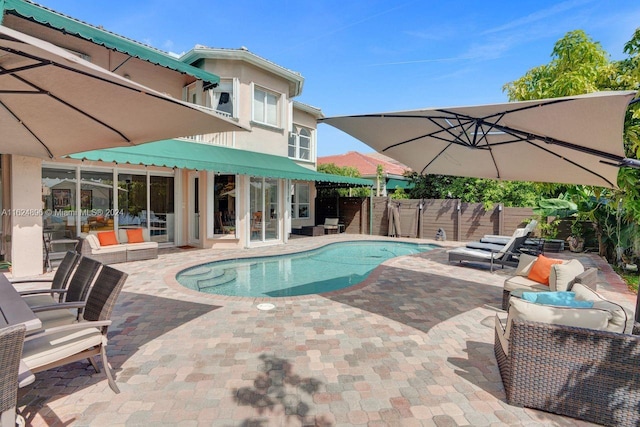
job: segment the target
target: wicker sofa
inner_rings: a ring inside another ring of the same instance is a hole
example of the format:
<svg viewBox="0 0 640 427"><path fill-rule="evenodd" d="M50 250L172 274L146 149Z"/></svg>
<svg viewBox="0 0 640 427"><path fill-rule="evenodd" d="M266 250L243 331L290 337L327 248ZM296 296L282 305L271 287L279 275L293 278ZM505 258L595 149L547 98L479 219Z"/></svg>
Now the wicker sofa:
<svg viewBox="0 0 640 427"><path fill-rule="evenodd" d="M640 337L628 333L633 320L625 310L612 309L617 313L601 313L603 305L591 309L559 307L544 308L554 312L551 316L542 315L540 321L536 321L526 301L512 297L508 317L502 320L496 315L494 351L506 394L507 403L516 406L523 406L610 426L640 426ZM574 288L578 293L595 292L578 283ZM596 294L600 301L606 301Z"/></svg>
<svg viewBox="0 0 640 427"><path fill-rule="evenodd" d="M581 283L595 290L597 279L597 268L591 268L585 269L578 260L569 260L565 261L561 264L551 266L551 268L548 285L534 281L528 278L528 274L537 258L537 257L521 253L515 274L504 280L502 302L502 309L507 311L509 298L511 292L517 290L533 292L556 291L570 291L574 283Z"/></svg>
<svg viewBox="0 0 640 427"><path fill-rule="evenodd" d="M81 235L79 244L80 252L84 256L95 259L105 264L109 264L150 259L154 259L158 257L158 243L150 240L150 235L149 230L143 228L142 231L144 242L138 243L128 243L127 229L121 229L117 230L117 236L118 244L105 246L101 245L97 235L100 231L94 231Z"/></svg>

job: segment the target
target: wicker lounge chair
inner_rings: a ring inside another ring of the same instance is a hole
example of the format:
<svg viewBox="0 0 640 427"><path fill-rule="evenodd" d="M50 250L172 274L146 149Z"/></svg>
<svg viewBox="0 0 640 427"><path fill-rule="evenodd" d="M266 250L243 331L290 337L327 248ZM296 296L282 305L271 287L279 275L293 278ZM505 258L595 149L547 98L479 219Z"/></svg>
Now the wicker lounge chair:
<svg viewBox="0 0 640 427"><path fill-rule="evenodd" d="M507 403L542 410L604 425L630 427L640 425L640 337L621 333L514 319L512 323L507 354L500 342L501 326L497 323L494 350L505 389Z"/></svg>
<svg viewBox="0 0 640 427"><path fill-rule="evenodd" d="M108 327L111 323L110 317L121 290L128 274L104 265L96 281L97 285L93 286L85 304L81 322L55 327L41 331L26 338L24 343L23 358L24 362L32 372L36 373L87 358L96 371L100 371L93 358L96 354L101 356L103 366L111 388L114 392L120 393L108 363L106 351Z"/></svg>
<svg viewBox="0 0 640 427"><path fill-rule="evenodd" d="M554 291L571 291L572 286L576 283L580 283L590 288L595 289L598 276L598 270L594 268L585 269L583 265L577 260L566 260L559 264L555 264L550 267L549 284L539 283L528 278L528 275L537 258L526 254L519 255L519 261L514 275L505 279L503 287L502 309L507 310L511 291L541 292Z"/></svg>
<svg viewBox="0 0 640 427"><path fill-rule="evenodd" d="M0 427L16 427L16 421L17 394L19 382L19 371L23 342L25 335L25 326L21 324L0 329Z"/></svg>
<svg viewBox="0 0 640 427"><path fill-rule="evenodd" d="M529 407L609 426L640 426L640 337L630 334L633 328L633 316L626 308L609 300L583 284L573 284L572 291L576 302L591 302L593 306L553 305L529 301L514 296L510 298L508 316L503 320L496 314L494 351L506 393L506 401L512 405ZM553 298L554 293L550 292L544 296Z"/></svg>
<svg viewBox="0 0 640 427"><path fill-rule="evenodd" d="M326 218L323 227L326 234L336 234L340 232L339 218Z"/></svg>
<svg viewBox="0 0 640 427"><path fill-rule="evenodd" d="M498 264L504 267L504 265L515 266L518 262L515 257L519 252L518 250L527 238L524 227L516 230L507 244L503 245L497 250L488 250L465 248L456 248L448 251L449 262L457 261L461 263L463 262L486 263L490 263L490 271L493 271L494 265Z"/></svg>

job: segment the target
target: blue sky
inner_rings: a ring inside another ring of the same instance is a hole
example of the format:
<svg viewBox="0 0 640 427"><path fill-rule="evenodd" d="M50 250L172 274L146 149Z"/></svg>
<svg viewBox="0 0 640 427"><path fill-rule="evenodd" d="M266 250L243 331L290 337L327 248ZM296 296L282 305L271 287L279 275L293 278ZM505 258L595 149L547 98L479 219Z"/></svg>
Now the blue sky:
<svg viewBox="0 0 640 427"><path fill-rule="evenodd" d="M305 78L303 93L297 100L321 109L326 116L344 115L412 109L506 102L503 85L520 77L530 68L549 62L553 44L568 31L581 29L601 44L613 59L624 58L623 47L640 23L640 2L630 0L504 1L459 0L455 1L336 1L260 1L152 0L120 1L38 0L40 4L92 24L169 52L182 53L199 44L211 47L236 48L244 46L254 53L287 68L301 73ZM318 126L318 156L338 154L353 150L371 153L370 147L325 124Z"/></svg>

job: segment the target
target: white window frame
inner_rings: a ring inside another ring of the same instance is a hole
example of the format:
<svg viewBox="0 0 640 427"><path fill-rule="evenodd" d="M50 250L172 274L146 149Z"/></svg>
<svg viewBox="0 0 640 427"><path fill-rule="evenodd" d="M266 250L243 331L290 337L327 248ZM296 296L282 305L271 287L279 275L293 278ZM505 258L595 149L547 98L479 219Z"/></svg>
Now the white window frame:
<svg viewBox="0 0 640 427"><path fill-rule="evenodd" d="M276 128L281 128L282 118L283 114L281 110L282 108L282 94L258 85L252 83L251 100L252 122L266 126ZM257 91L264 93L263 106L267 106L267 99L268 95L274 96L276 103L275 108L276 122L271 124L268 120L268 112L267 108L263 108L263 112L262 117L257 117L255 105L256 103L256 93Z"/></svg>
<svg viewBox="0 0 640 427"><path fill-rule="evenodd" d="M315 131L314 129L304 126L297 125L293 124L293 130L289 135L287 151L289 158L304 161L313 162L315 157L314 153ZM300 134L302 129L308 130L309 134L309 145L308 149L309 153L309 157L305 159L301 157ZM289 149L292 148L292 140L294 147L294 155L290 157Z"/></svg>
<svg viewBox="0 0 640 427"><path fill-rule="evenodd" d="M308 182L293 183L293 189L291 207L291 219L307 219L311 218L311 187ZM302 193L300 193L300 187L307 187L307 194L308 200L305 202L300 202L298 195ZM307 205L307 217L299 216L300 206L304 206Z"/></svg>
<svg viewBox="0 0 640 427"><path fill-rule="evenodd" d="M214 110L218 113L225 116L233 118L238 118L238 99L239 101L238 92L239 82L238 78L221 78L219 86L214 88L208 89L205 94L205 99L206 101L205 106ZM214 93L223 92L228 92L225 90L221 90L221 85L225 85L226 87L231 86L231 91L232 112L230 113L222 111L217 110L217 105L213 106Z"/></svg>

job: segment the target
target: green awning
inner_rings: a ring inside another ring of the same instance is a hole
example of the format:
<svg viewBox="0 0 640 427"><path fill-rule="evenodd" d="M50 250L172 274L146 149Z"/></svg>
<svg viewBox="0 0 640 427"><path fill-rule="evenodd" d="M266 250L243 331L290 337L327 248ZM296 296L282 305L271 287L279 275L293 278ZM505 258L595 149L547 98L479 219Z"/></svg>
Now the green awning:
<svg viewBox="0 0 640 427"><path fill-rule="evenodd" d="M373 186L372 181L366 179L321 173L299 165L289 158L220 146L197 143L181 140L172 139L143 144L129 147L122 147L91 151L69 155L70 158L96 161L113 162L119 164L132 164L149 165L196 170L206 170L221 173L238 174L254 176L310 181L329 182L339 184L348 184L354 186Z"/></svg>
<svg viewBox="0 0 640 427"><path fill-rule="evenodd" d="M6 13L11 13L22 17L31 19L41 24L47 25L62 31L82 38L97 44L158 65L187 74L209 83L219 83L219 76L205 71L182 62L161 51L96 27L46 8L23 0L0 0L0 24Z"/></svg>
<svg viewBox="0 0 640 427"><path fill-rule="evenodd" d="M386 186L387 190L395 190L396 188L400 188L404 190L413 188L414 187L414 183L410 182L411 181L406 180L391 178L387 180Z"/></svg>

